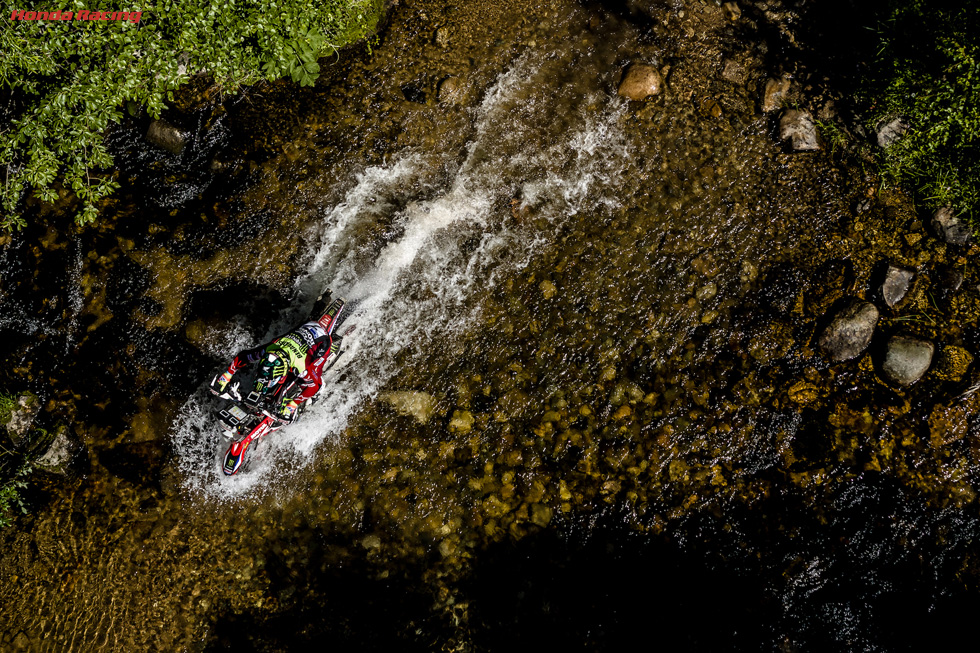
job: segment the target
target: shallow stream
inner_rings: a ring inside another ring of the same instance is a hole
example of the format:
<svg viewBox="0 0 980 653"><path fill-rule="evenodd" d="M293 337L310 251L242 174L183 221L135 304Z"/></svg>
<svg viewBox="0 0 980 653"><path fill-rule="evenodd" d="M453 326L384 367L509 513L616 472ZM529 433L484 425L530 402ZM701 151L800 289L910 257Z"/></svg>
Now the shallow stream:
<svg viewBox="0 0 980 653"><path fill-rule="evenodd" d="M103 226L69 236L37 227L3 248L3 332L10 342L5 381L28 379L70 420L84 451L68 477L37 473L33 513L0 535L3 647L17 651L293 649L322 644L341 649L496 650L533 645L615 651L638 640L693 650L902 650L956 635L976 597L976 406L952 400L963 387L937 376L901 392L878 380L875 356L831 366L811 342L829 310L848 296L869 296L881 258L927 256L921 266L960 265L939 243L914 250L892 225L916 226L902 198L883 197L861 218L854 207L877 188L863 170L830 151L791 155L774 138L774 118L758 105L779 48L762 37L779 19L755 2L737 16L713 3L478 3L464 7L422 0L393 5L388 26L374 43L344 52L314 90L267 84L239 100L170 117L196 135L178 158L143 143L144 124L134 119L111 136L127 185ZM304 318L318 292L327 287L353 301L343 358L327 377L321 399L298 423L263 440L246 471L229 479L219 472L221 446L204 383L238 351L283 332ZM889 321L883 329L909 328L976 349L978 291L942 307L949 328ZM642 103L615 93L624 68L633 61L654 64L667 78L663 93Z"/></svg>

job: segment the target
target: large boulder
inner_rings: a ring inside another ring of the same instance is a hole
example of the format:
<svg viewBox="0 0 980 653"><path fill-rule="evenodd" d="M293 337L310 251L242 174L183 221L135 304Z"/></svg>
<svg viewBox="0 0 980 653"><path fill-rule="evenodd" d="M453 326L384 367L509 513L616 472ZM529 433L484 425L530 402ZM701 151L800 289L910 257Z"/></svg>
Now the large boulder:
<svg viewBox="0 0 980 653"><path fill-rule="evenodd" d="M952 208L947 206L936 211L932 217L931 223L933 228L939 237L949 244L964 246L968 244L972 234L969 225L954 214Z"/></svg>
<svg viewBox="0 0 980 653"><path fill-rule="evenodd" d="M903 299L908 292L910 285L915 273L911 270L899 266L889 265L883 282L881 288L882 296L885 302L889 307L893 307Z"/></svg>
<svg viewBox="0 0 980 653"><path fill-rule="evenodd" d="M838 362L855 358L863 352L870 344L879 316L877 308L869 302L859 302L839 312L828 326L820 337L818 343L827 353L831 360Z"/></svg>
<svg viewBox="0 0 980 653"><path fill-rule="evenodd" d="M627 70L618 88L618 94L636 101L642 100L660 93L663 85L663 80L658 70L653 66L645 64L633 64Z"/></svg>
<svg viewBox="0 0 980 653"><path fill-rule="evenodd" d="M894 336L888 342L882 370L883 374L890 382L903 386L911 385L921 378L930 367L934 352L934 345L930 342L903 336Z"/></svg>
<svg viewBox="0 0 980 653"><path fill-rule="evenodd" d="M788 109L781 117L779 124L779 137L781 141L789 141L792 151L812 151L819 150L820 146L816 127L809 112L792 109Z"/></svg>

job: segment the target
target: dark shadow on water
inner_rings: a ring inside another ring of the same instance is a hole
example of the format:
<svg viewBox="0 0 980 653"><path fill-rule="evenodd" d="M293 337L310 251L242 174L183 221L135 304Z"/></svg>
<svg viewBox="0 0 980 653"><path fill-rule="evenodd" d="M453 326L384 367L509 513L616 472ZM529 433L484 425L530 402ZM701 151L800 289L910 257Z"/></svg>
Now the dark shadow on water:
<svg viewBox="0 0 980 653"><path fill-rule="evenodd" d="M548 530L517 542L497 545L481 555L465 591L471 602L470 626L477 651L533 650L538 649L598 651L647 650L724 651L758 650L758 642L765 640L762 628L772 620L772 602L767 599L764 588L756 579L714 569L696 552L683 551L665 537L638 535L616 527L563 536Z"/></svg>

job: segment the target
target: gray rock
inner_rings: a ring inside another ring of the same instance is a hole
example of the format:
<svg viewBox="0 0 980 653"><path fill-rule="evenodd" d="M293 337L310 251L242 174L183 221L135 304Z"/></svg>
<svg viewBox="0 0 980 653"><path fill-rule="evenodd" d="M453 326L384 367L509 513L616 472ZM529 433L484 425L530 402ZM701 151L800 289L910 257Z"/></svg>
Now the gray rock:
<svg viewBox="0 0 980 653"><path fill-rule="evenodd" d="M939 237L949 244L964 246L968 244L972 235L969 225L958 217L954 215L952 208L947 206L936 211L932 217L932 226Z"/></svg>
<svg viewBox="0 0 980 653"><path fill-rule="evenodd" d="M154 120L149 127L146 136L148 142L172 153L178 155L182 152L188 141L189 135L168 122L164 120Z"/></svg>
<svg viewBox="0 0 980 653"><path fill-rule="evenodd" d="M935 349L933 343L903 336L893 336L888 343L885 358L882 368L882 372L888 380L898 385L907 386L911 385L921 378L930 367Z"/></svg>
<svg viewBox="0 0 980 653"><path fill-rule="evenodd" d="M787 98L790 90L791 84L788 78L783 77L779 79L768 79L765 86L762 103L762 110L766 113L779 109Z"/></svg>
<svg viewBox="0 0 980 653"><path fill-rule="evenodd" d="M3 425L7 430L9 436L15 445L20 446L28 434L40 409L40 403L37 397L31 392L24 392L14 397L14 403L9 415Z"/></svg>
<svg viewBox="0 0 980 653"><path fill-rule="evenodd" d="M909 128L909 124L902 118L896 118L886 123L882 123L878 128L876 135L877 141L880 147L887 147L900 139Z"/></svg>
<svg viewBox="0 0 980 653"><path fill-rule="evenodd" d="M67 426L61 425L55 431L54 436L47 448L46 452L34 461L34 465L54 473L65 474L77 447L71 438Z"/></svg>
<svg viewBox="0 0 980 653"><path fill-rule="evenodd" d="M819 141L816 127L809 112L790 109L785 111L779 122L779 136L782 141L789 140L792 151L814 151L820 149Z"/></svg>
<svg viewBox="0 0 980 653"><path fill-rule="evenodd" d="M831 360L838 362L855 358L867 348L872 338L879 316L878 310L873 304L866 302L859 302L845 309L838 313L819 339L818 344L828 353Z"/></svg>
<svg viewBox="0 0 980 653"><path fill-rule="evenodd" d="M889 307L893 307L905 297L908 292L910 285L915 273L911 270L899 266L889 265L883 282L881 288L882 296L885 302Z"/></svg>
<svg viewBox="0 0 980 653"><path fill-rule="evenodd" d="M638 101L660 93L663 83L660 73L654 66L643 64L633 64L627 70L618 88L618 94L627 98Z"/></svg>
<svg viewBox="0 0 980 653"><path fill-rule="evenodd" d="M399 414L413 417L420 423L425 423L430 420L436 409L437 401L435 397L425 392L417 391L395 391L381 394L381 400L392 406Z"/></svg>

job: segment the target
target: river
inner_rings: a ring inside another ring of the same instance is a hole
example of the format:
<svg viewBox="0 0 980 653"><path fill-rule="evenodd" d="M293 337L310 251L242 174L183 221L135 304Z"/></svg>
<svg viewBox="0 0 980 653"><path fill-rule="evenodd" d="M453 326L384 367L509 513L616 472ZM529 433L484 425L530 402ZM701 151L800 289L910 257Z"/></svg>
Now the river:
<svg viewBox="0 0 980 653"><path fill-rule="evenodd" d="M833 152L789 153L776 141L774 115L759 110L763 87L781 50L766 40L767 11L747 4L738 16L714 3L477 2L470 6L422 0L397 3L375 41L343 52L313 90L279 83L172 117L195 135L184 155L170 155L143 142L146 118L129 120L110 136L126 184L101 226L71 234L34 226L3 249L7 381L28 378L71 424L81 452L67 477L35 472L31 513L0 534L4 650L58 651L380 649L483 651L545 647L616 651L636 643L693 650L914 650L961 635L976 596L975 405L967 401L959 438L929 437L937 409L956 412L954 385L935 378L898 392L877 379L874 359L831 365L814 344L828 312L849 295L869 294L881 259L930 253L923 266L957 263L939 244L912 250L892 225L913 222L907 201L885 193L863 217L854 209L877 185L857 163ZM263 440L243 474L225 478L207 382L238 350L266 341L302 320L323 287L352 300L344 355L327 377L322 397L296 424ZM636 61L657 66L667 81L660 96L633 103L615 92L624 68ZM945 309L946 338L976 348L976 301L971 297ZM922 334L945 337L920 319Z"/></svg>

